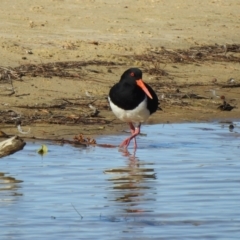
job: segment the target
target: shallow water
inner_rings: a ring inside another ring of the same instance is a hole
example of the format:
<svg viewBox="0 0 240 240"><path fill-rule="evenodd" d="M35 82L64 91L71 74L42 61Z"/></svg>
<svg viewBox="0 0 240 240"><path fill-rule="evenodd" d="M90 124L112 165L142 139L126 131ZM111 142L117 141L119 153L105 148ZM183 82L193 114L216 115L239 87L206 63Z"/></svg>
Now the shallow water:
<svg viewBox="0 0 240 240"><path fill-rule="evenodd" d="M135 156L125 156L116 148L59 146L47 143L49 150L48 154L42 157L35 152L42 143L37 142L28 143L24 150L0 160L0 239L130 239L239 239L240 233L240 195L239 191L240 181L240 128L236 126L232 133L228 130L228 126L216 123L190 124L154 125L142 127L142 132L148 135L138 137L138 149ZM96 139L98 143L105 143L118 144L126 136L107 136ZM134 153L131 145L129 152Z"/></svg>

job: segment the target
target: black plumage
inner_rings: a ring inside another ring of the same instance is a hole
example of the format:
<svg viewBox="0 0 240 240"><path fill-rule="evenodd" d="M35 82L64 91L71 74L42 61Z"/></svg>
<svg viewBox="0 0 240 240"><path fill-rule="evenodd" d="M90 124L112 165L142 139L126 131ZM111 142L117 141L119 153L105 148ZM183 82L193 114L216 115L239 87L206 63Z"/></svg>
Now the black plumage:
<svg viewBox="0 0 240 240"><path fill-rule="evenodd" d="M122 75L119 82L117 83L110 89L109 96L112 102L119 107L125 110L132 110L138 106L145 98L146 97L146 93L136 84L136 80L142 79L142 72L140 69L136 68L131 68L127 70L122 74ZM150 112L150 114L155 113L158 108L159 103L158 98L156 94L153 90L148 84L144 83L146 87L150 93L152 97L152 100L148 95L147 98L147 107Z"/></svg>
<svg viewBox="0 0 240 240"><path fill-rule="evenodd" d="M108 99L112 110L117 117L123 121L127 122L129 124L131 132L131 136L127 138L121 143L120 147L124 147L127 148L131 140L134 139L134 144L135 150L137 146L136 141L136 137L140 132L141 123L147 120L150 115L157 111L157 109L162 109L158 106L159 104L158 97L152 88L147 84L143 82L142 77L142 71L137 68L130 68L123 73L121 77L119 82L114 85L110 90ZM135 123L135 126L132 124Z"/></svg>

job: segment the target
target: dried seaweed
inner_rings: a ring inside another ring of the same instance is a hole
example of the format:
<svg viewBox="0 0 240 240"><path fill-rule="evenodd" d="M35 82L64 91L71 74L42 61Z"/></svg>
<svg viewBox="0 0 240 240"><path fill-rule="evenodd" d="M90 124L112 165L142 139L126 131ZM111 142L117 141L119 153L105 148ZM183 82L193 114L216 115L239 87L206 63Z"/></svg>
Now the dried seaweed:
<svg viewBox="0 0 240 240"><path fill-rule="evenodd" d="M113 120L101 116L101 111L109 109L108 101L104 98L96 98L91 96L91 98L68 98L54 99L58 102L54 104L32 105L21 105L15 106L10 109L0 111L0 123L13 124L19 119L26 124L40 123L72 125L81 124L97 124L102 125L111 123ZM165 64L174 62L188 64L195 63L193 64L209 61L240 62L240 44L224 45L216 45L198 46L183 50L181 49L173 50L162 47L157 49L151 49L145 54L135 55L126 57L139 61L144 62L143 66L148 66L143 71L152 75L165 77L171 79L170 74L164 70ZM10 95L15 94L13 80L22 81L22 76L33 77L39 77L50 78L55 77L67 79L76 79L83 78L86 73L85 67L90 65L107 66L113 66L118 67L126 64L124 63L112 62L96 60L90 61L79 61L57 62L34 64L24 64L17 67L0 67L0 82L11 82ZM163 108L168 105L172 106L189 107L196 105L197 100L207 101L217 96L203 96L189 90L188 88L194 86L201 86L212 85L224 88L235 88L240 87L239 83L221 84L215 82L211 82L204 84L198 82L189 84L185 83L181 85L172 80L170 81L159 81L151 84L154 89L157 89L157 93L162 104ZM13 109L20 109L24 111L24 109L29 110L27 114L22 113L20 114ZM92 72L99 73L96 69L88 70ZM21 95L14 95L17 97L26 95L26 93ZM78 111L73 111L76 107Z"/></svg>
<svg viewBox="0 0 240 240"><path fill-rule="evenodd" d="M240 87L240 84L230 84L226 85L223 85L222 88L236 88Z"/></svg>
<svg viewBox="0 0 240 240"><path fill-rule="evenodd" d="M204 61L233 62L240 62L240 44L222 45L214 44L216 45L211 45L192 47L188 49L179 49L175 50L171 49L167 49L163 47L159 48L160 49L149 50L146 54L134 55L134 58L140 61L144 61L149 62L155 65L155 66L160 63L196 63ZM153 71L154 67L148 70L149 72ZM165 76L167 74L163 72ZM156 73L156 71L153 72Z"/></svg>
<svg viewBox="0 0 240 240"><path fill-rule="evenodd" d="M76 61L58 62L54 62L38 64L25 64L14 68L10 68L0 67L0 80L9 80L9 76L14 79L20 79L24 76L39 77L50 78L54 77L65 78L82 78L84 75L81 68L89 65L108 66L123 65L123 63L119 63L104 61L90 60L92 61Z"/></svg>

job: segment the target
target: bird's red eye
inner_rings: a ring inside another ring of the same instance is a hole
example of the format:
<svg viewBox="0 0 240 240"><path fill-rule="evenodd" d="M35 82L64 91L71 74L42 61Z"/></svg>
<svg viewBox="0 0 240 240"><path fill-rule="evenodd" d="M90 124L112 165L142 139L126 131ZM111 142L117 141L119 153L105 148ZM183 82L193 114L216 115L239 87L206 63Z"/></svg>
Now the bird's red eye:
<svg viewBox="0 0 240 240"><path fill-rule="evenodd" d="M134 77L134 73L132 72L131 71L130 76Z"/></svg>

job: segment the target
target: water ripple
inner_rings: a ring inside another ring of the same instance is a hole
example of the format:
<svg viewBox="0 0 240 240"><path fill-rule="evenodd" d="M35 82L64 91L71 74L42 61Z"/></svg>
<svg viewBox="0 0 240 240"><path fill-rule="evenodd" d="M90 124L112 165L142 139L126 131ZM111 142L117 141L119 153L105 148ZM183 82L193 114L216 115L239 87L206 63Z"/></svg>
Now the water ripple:
<svg viewBox="0 0 240 240"><path fill-rule="evenodd" d="M214 123L198 123L194 124L177 124L144 126L142 130L148 136L139 136L138 141L139 148L135 154L131 145L127 155L115 148L104 148L98 147L78 148L68 145L60 146L47 143L50 152L43 157L39 156L36 151L42 143L38 142L29 142L23 151L1 159L0 186L0 239L129 239L237 239L240 235L240 199L239 188L240 178L239 171L240 167L239 154L240 148L238 128L233 132L229 132L227 126ZM125 136L106 136L96 139L100 143L118 144Z"/></svg>

